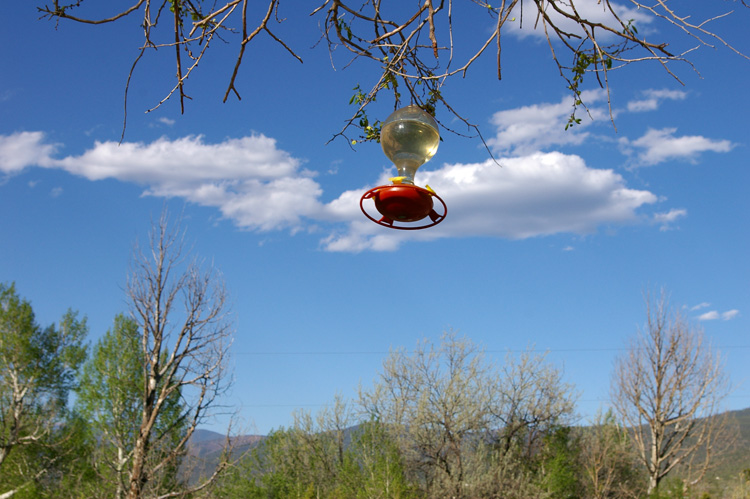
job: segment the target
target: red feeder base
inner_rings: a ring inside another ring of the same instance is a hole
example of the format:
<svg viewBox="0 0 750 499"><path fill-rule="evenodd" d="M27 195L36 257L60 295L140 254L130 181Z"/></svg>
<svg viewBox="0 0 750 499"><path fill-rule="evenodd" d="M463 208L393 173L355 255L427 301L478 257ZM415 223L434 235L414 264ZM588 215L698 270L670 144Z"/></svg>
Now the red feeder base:
<svg viewBox="0 0 750 499"><path fill-rule="evenodd" d="M360 207L365 216L376 223L385 227L403 230L416 230L431 227L441 222L447 214L447 207L444 201L433 191L409 184L396 184L385 186L379 186L369 190L363 195L360 201ZM374 199L375 207L383 217L375 220L364 208L364 199ZM408 225L406 226L394 225L395 222L417 222L429 217L431 224L416 226ZM443 214L439 214L434 210L433 197L439 200L443 207Z"/></svg>

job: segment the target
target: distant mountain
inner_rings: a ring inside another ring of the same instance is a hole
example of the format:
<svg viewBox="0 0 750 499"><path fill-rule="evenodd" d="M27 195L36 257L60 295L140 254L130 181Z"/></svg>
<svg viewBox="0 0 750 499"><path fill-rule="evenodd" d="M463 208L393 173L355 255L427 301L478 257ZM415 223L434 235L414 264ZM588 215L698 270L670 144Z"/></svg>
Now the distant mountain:
<svg viewBox="0 0 750 499"><path fill-rule="evenodd" d="M196 429L188 444L188 457L183 463L183 472L189 476L188 481L193 482L197 480L202 476L208 476L214 471L220 460L227 443L227 436L219 433L201 429ZM250 451L266 437L259 435L240 435L229 438L229 443L232 448L232 457L236 458Z"/></svg>
<svg viewBox="0 0 750 499"><path fill-rule="evenodd" d="M188 445L188 454L194 456L205 459L214 457L218 458L221 453L227 444L227 436L219 433L207 430L197 429L193 434ZM233 450L233 454L239 454L247 450L252 448L266 437L259 435L240 435L229 438L229 443Z"/></svg>
<svg viewBox="0 0 750 499"><path fill-rule="evenodd" d="M724 481L736 478L744 469L750 469L750 408L728 412L736 422L737 428L736 440L732 448L721 455L714 457L714 467L709 471L709 475L714 480ZM194 478L213 470L218 463L226 443L226 436L213 431L198 429L194 433L188 445L188 454L193 459L193 463L201 463L189 473ZM260 435L241 435L230 438L230 442L233 448L232 453L235 458L250 451L267 437ZM352 432L356 430L357 426L347 429L346 442L350 440Z"/></svg>
<svg viewBox="0 0 750 499"><path fill-rule="evenodd" d="M737 477L743 470L750 469L750 408L736 411L730 411L729 415L733 416L737 424L737 428L738 432L733 446L721 455L716 457L716 467L709 471L710 475L715 479L724 480Z"/></svg>
<svg viewBox="0 0 750 499"><path fill-rule="evenodd" d="M201 429L196 429L192 435L190 443L193 444L197 444L206 441L221 439L225 439L225 435L213 431Z"/></svg>

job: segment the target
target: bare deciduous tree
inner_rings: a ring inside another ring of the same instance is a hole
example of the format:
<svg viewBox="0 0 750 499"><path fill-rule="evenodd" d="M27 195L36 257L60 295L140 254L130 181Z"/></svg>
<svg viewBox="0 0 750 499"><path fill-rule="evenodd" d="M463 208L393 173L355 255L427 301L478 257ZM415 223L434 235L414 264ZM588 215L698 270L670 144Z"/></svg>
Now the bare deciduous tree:
<svg viewBox="0 0 750 499"><path fill-rule="evenodd" d="M642 497L645 491L642 474L637 472L637 458L628 429L621 426L616 420L613 412L610 410L603 414L598 412L590 427L583 429L581 440L581 452L580 459L587 491L592 499L626 499Z"/></svg>
<svg viewBox="0 0 750 499"><path fill-rule="evenodd" d="M692 67L689 57L696 48L722 46L748 58L712 28L714 22L733 13L728 7L700 19L692 15L689 7L662 0L651 2L632 0L625 5L604 0L502 0L498 2L439 0L411 2L372 0L324 0L309 14L321 16L322 38L327 42L333 59L335 47L343 47L352 58L369 60L374 69L372 81L351 99L359 108L338 135L343 135L350 126L361 128L363 139L378 139L380 123L368 121L365 108L384 89L392 91L396 107L403 95L431 112L439 102L477 132L476 127L457 114L440 93L444 83L452 77L464 77L472 65L487 52L495 52L498 80L502 75L502 35L512 29L533 29L541 31L548 41L551 57L558 67L565 84L575 96L576 107L582 105L581 94L584 75L593 73L599 86L609 89L608 72L635 63L655 61L679 81L672 63L684 63ZM286 52L301 62L301 58L279 33L283 19L279 13L282 0L271 0L251 5L250 0L222 0L215 2L196 0L134 0L131 6L103 18L88 18L77 13L83 9L81 0L53 1L37 8L44 16L90 24L103 24L118 21L132 14L141 16L144 41L133 67L147 51L163 48L174 50L176 66L176 83L156 108L176 93L184 113L185 82L198 65L214 39L220 37L237 45L238 54L227 84L224 101L233 93L240 98L236 82L246 49L260 35L268 35ZM482 11L488 16L488 35L467 50L454 31L454 22L477 22L475 16ZM640 20L649 25L649 30L638 30ZM579 122L573 110L568 125ZM467 54L458 62L458 53ZM749 7L744 0L739 5Z"/></svg>
<svg viewBox="0 0 750 499"><path fill-rule="evenodd" d="M410 479L418 482L429 497L453 497L496 496L510 483L521 485L519 459L531 452L548 429L566 422L574 408L572 387L562 382L560 371L546 362L543 356L526 352L518 358L508 355L501 370L485 360L483 351L466 338L458 338L454 332L445 333L438 347L423 341L411 355L403 351L392 352L384 363L382 374L371 390L360 390L360 404L364 413L385 425L400 443Z"/></svg>
<svg viewBox="0 0 750 499"><path fill-rule="evenodd" d="M666 296L663 292L656 302L647 296L647 325L631 341L628 352L616 360L613 373L611 395L613 406L627 425L632 428L632 436L640 458L649 476L648 493L654 491L669 473L679 466L687 486L695 484L705 475L719 444L725 441L726 419L719 415L722 402L731 389L719 355L706 341L701 329L688 323L678 312L670 309Z"/></svg>
<svg viewBox="0 0 750 499"><path fill-rule="evenodd" d="M525 453L528 457L538 448L539 440L552 429L560 425L571 424L575 408L575 398L574 387L564 382L561 370L546 361L546 356L527 351L517 357L507 354L499 376L494 386L493 402L490 407L490 411L494 426L500 429L496 434L497 444L505 455L515 446L525 449Z"/></svg>
<svg viewBox="0 0 750 499"><path fill-rule="evenodd" d="M445 334L438 348L425 342L421 343L412 355L399 351L393 351L384 362L380 380L371 391L361 391L360 404L371 417L388 425L402 444L402 451L413 474L417 476L431 497L453 496L462 497L463 483L467 474L465 444L470 436L476 437L487 429L489 413L490 371L477 347L468 340L456 338L454 333Z"/></svg>
<svg viewBox="0 0 750 499"><path fill-rule="evenodd" d="M183 235L177 223L173 229L165 212L152 227L149 247L145 252L136 248L127 288L132 314L140 327L144 377L142 411L138 433L132 455L129 483L129 498L140 498L150 479L163 468L170 466L185 452L187 444L198 424L206 418L228 385L227 358L232 332L227 316L226 293L223 283L214 270L203 271L196 261L185 262ZM159 416L176 392L183 398L183 411L176 423L184 425L183 437L176 442L169 441L169 428L159 431L157 423ZM158 497L171 497L206 488L224 469L226 463L220 463L211 476L198 484L191 485L189 490L169 491Z"/></svg>
<svg viewBox="0 0 750 499"><path fill-rule="evenodd" d="M314 416L309 412L304 410L295 411L293 415L294 422L291 430L296 436L298 440L297 444L310 459L304 466L306 472L319 491L321 484L330 484L335 483L337 474L344 462L344 456L346 448L347 432L356 422L352 407L340 396L336 396L332 404L324 407Z"/></svg>

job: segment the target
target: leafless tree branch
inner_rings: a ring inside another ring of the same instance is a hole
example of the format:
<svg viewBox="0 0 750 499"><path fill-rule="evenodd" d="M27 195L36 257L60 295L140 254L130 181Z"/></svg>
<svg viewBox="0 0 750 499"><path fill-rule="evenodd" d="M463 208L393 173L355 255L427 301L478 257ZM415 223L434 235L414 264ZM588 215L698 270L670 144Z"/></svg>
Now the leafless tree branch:
<svg viewBox="0 0 750 499"><path fill-rule="evenodd" d="M384 3L380 0L325 0L309 14L322 17L322 34L331 52L342 46L356 59L366 59L377 69L371 91L356 102L357 110L336 136L344 136L349 127L358 128L367 107L384 89L392 92L396 106L400 102L402 89L407 88L411 102L432 113L441 99L441 88L451 77L466 76L468 71L495 41L497 77L502 78L502 34L516 24L523 29L524 1L501 0L498 6L482 0L461 3L461 13L477 7L496 19L491 35L470 51L464 61L454 67L454 19L458 9L453 0L421 0L410 7L401 2ZM737 13L730 10L697 20L684 12L685 6L673 7L668 0L657 0L653 3L631 0L631 7L650 17L650 22L675 29L659 38L657 30L646 36L639 33L635 20L624 18L621 7L606 0L598 0L599 15L590 18L581 8L583 0L528 0L533 9L534 22L531 29L540 30L548 40L551 56L567 86L575 94L576 102L569 125L577 123L575 108L586 104L580 101L584 75L591 74L609 94L609 72L637 63L656 61L679 82L679 77L673 69L674 63L684 63L695 70L687 56L696 48L722 46L747 59L748 55L712 28L718 20ZM44 17L90 24L102 24L115 22L140 10L143 14L144 42L142 51L173 44L177 69L175 85L151 111L173 96L178 95L183 113L187 80L202 59L212 39L220 32L242 33L234 42L239 48L224 96L225 103L231 93L240 98L237 80L247 47L262 33L266 33L296 60L303 60L271 27L271 21L282 22L278 15L281 0L251 5L248 0L220 0L214 3L183 0L165 0L152 16L152 0L140 0L117 13L100 19L91 19L73 14L83 8L81 0L65 4L53 0L52 4L37 8ZM696 45L674 53L670 47L680 34ZM171 23L159 25L159 15L166 5L173 14ZM262 11L266 13L253 29L249 21L250 10ZM170 43L155 44L151 38L157 29L171 35L163 38ZM185 53L190 54L192 65L186 69L181 59ZM376 131L364 135L367 140L379 138ZM449 112L461 118L457 111L450 107ZM196 44L201 46L200 50L191 49Z"/></svg>
<svg viewBox="0 0 750 499"><path fill-rule="evenodd" d="M678 313L670 309L664 292L656 302L647 297L647 325L632 341L629 351L616 361L612 382L612 397L613 406L633 432L633 438L641 461L648 472L649 480L648 493L654 491L664 477L680 465L689 472L687 483L699 481L710 465L719 444L726 441L726 421L717 415L721 412L721 403L731 390L720 356L705 340L702 331L691 325Z"/></svg>
<svg viewBox="0 0 750 499"><path fill-rule="evenodd" d="M140 426L132 458L129 486L129 498L140 498L150 478L185 452L186 446L198 425L210 414L218 396L228 388L226 365L232 331L227 316L226 293L223 283L213 270L203 271L195 261L185 262L184 235L177 224L172 228L165 212L152 229L148 252L137 250L133 259L133 270L127 286L132 314L140 326L145 378ZM179 421L184 427L183 436L156 460L149 460L152 449L164 447L163 438L170 434L169 427L160 434L155 431L157 419L166 404L176 393L182 397L185 408ZM208 480L196 486L196 490L207 487L224 468L222 463Z"/></svg>

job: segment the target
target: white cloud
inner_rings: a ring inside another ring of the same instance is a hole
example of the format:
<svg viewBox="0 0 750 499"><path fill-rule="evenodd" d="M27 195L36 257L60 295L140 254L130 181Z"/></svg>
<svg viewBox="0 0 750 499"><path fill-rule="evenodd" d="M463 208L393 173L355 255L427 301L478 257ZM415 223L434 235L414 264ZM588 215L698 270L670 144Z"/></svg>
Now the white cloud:
<svg viewBox="0 0 750 499"><path fill-rule="evenodd" d="M654 223L660 225L660 231L664 231L671 230L672 226L671 224L675 222L678 219L687 215L687 209L672 209L668 212L654 213L653 218Z"/></svg>
<svg viewBox="0 0 750 499"><path fill-rule="evenodd" d="M715 310L710 311L700 315L697 320L703 321L716 320L720 319L726 321L731 320L739 316L740 314L739 310L733 309L720 313Z"/></svg>
<svg viewBox="0 0 750 499"><path fill-rule="evenodd" d="M41 132L20 132L9 135L0 135L0 173L12 174L17 173L30 166L44 166L48 163L50 156L56 151L56 145L44 144L44 134Z"/></svg>
<svg viewBox="0 0 750 499"><path fill-rule="evenodd" d="M735 318L739 316L740 312L736 309L732 309L721 314L722 321L723 320L730 320Z"/></svg>
<svg viewBox="0 0 750 499"><path fill-rule="evenodd" d="M606 92L602 89L582 92L581 99L588 107L588 112L580 106L576 115L582 118L581 123L565 130L565 126L573 110L573 96L567 96L557 103L542 103L498 112L494 114L491 121L497 128L497 134L487 142L493 150L499 153L527 154L554 146L581 144L589 135L585 130L594 120L608 119L608 111L603 107L596 105L606 100Z"/></svg>
<svg viewBox="0 0 750 499"><path fill-rule="evenodd" d="M695 311L700 309L709 307L711 304L708 302L703 302L690 308L690 311Z"/></svg>
<svg viewBox="0 0 750 499"><path fill-rule="evenodd" d="M491 160L482 163L445 165L439 170L419 172L419 182L429 184L448 203L448 214L444 222L428 231L398 232L364 221L359 211L358 200L363 191L349 191L325 207L330 210L336 210L338 217L350 219L349 231L331 236L323 242L326 249L341 251L360 251L364 249L394 249L405 240L423 240L452 237L489 236L518 239L568 232L583 234L595 232L602 225L630 223L638 219L637 209L657 201L657 197L650 192L629 189L620 175L612 171L589 168L579 156L558 153L536 153L531 155L501 160L502 168ZM348 216L344 216L344 205Z"/></svg>
<svg viewBox="0 0 750 499"><path fill-rule="evenodd" d="M575 0L575 10L583 18L595 23L611 27L618 32L622 32L622 27L615 17L606 8L606 4L600 0ZM565 16L556 11L554 6L567 13L573 13L571 0L553 2L544 2L545 11L555 25L563 31L579 36L584 36L578 25ZM521 17L521 10L519 5L514 11L517 21L512 24L512 33L523 38L529 36L541 38L545 37L543 21L536 23L536 16L529 18L528 14L524 12L525 17ZM618 17L624 21L633 20L635 27L642 33L654 18L648 15L644 10L633 9L614 2L608 2ZM598 29L597 38L603 40L610 39L614 35ZM557 42L557 38L549 29L552 40Z"/></svg>
<svg viewBox="0 0 750 499"><path fill-rule="evenodd" d="M662 89L660 90L650 89L642 92L643 98L628 102L627 106L627 110L631 112L637 112L652 111L657 109L663 100L684 100L687 96L686 91Z"/></svg>
<svg viewBox="0 0 750 499"><path fill-rule="evenodd" d="M165 117L160 117L158 120L159 122L168 126L171 126L175 124L176 122L176 120Z"/></svg>
<svg viewBox="0 0 750 499"><path fill-rule="evenodd" d="M655 165L670 160L680 159L694 162L700 153L708 151L715 152L728 152L735 146L729 140L715 140L700 136L675 136L676 128L665 128L660 130L650 129L641 137L633 141L624 138L619 141L624 153L634 157L635 165Z"/></svg>
<svg viewBox="0 0 750 499"><path fill-rule="evenodd" d="M240 227L261 230L271 230L285 228L298 229L302 224L302 218L320 211L319 197L322 191L310 172L301 170L300 161L276 147L275 140L261 135L226 140L217 144L207 144L201 136L190 136L173 140L162 138L148 144L138 143L96 142L93 147L80 155L56 159L50 157L56 148L44 144L44 134L39 131L0 137L0 168L4 171L18 172L28 166L36 165L51 168L59 168L91 180L110 178L143 185L147 195L182 198L198 204L217 208Z"/></svg>
<svg viewBox="0 0 750 499"><path fill-rule="evenodd" d="M395 250L405 241L470 236L485 236L518 239L568 232L579 234L591 233L603 226L632 223L642 219L637 210L658 200L652 192L628 188L622 176L610 170L590 168L581 157L557 152L530 154L501 160L502 167L490 160L480 163L445 165L433 171L420 171L418 181L432 186L448 203L448 215L443 223L427 231L396 231L378 226L363 217L359 209L360 197L368 187L349 190L327 203L321 203L322 189L311 173L301 168L301 161L278 149L274 140L261 135L226 140L216 144L206 143L202 137L188 137L172 140L162 138L150 143L130 143L98 142L83 154L56 159L49 157L55 148L45 146L42 134L2 137L6 150L25 150L30 142L46 153L26 154L22 165L33 163L35 157L38 164L48 168L58 168L91 180L110 178L142 185L146 195L181 198L203 206L214 207L239 227L259 231L284 230L317 230L323 233L321 246L330 251ZM388 171L381 173L378 184L388 184Z"/></svg>
<svg viewBox="0 0 750 499"><path fill-rule="evenodd" d="M56 198L62 195L63 191L63 188L61 187L53 187L55 188L51 189L50 194L51 197Z"/></svg>
<svg viewBox="0 0 750 499"><path fill-rule="evenodd" d="M217 144L206 144L202 136L189 136L173 140L161 138L149 144L139 143L96 142L94 147L79 156L70 156L56 162L56 165L74 174L93 180L112 178L141 184L158 185L167 188L171 186L192 185L230 180L239 181L254 179L270 180L296 174L300 163L287 153L276 148L275 140L262 135L255 135L236 139L230 139Z"/></svg>
<svg viewBox="0 0 750 499"><path fill-rule="evenodd" d="M699 321L704 321L715 320L719 318L719 313L716 311L710 311L700 315L698 318Z"/></svg>

